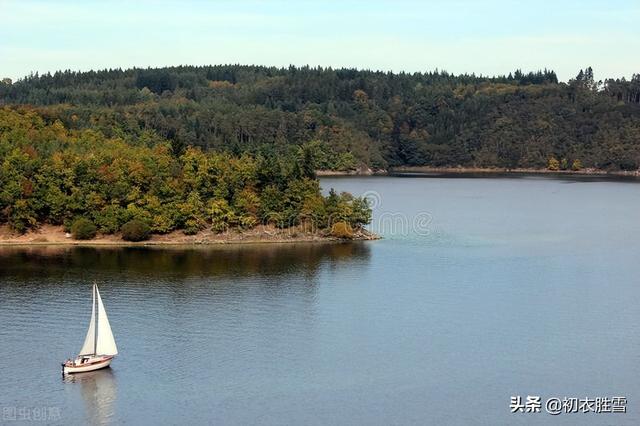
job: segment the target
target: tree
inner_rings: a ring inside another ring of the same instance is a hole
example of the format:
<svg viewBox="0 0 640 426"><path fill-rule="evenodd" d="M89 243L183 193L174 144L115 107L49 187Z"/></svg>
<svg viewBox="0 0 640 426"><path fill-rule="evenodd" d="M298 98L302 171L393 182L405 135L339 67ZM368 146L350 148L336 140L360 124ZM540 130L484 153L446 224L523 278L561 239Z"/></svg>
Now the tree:
<svg viewBox="0 0 640 426"><path fill-rule="evenodd" d="M344 239L352 239L354 234L352 228L347 222L341 221L335 223L331 228L331 235L334 237Z"/></svg>
<svg viewBox="0 0 640 426"><path fill-rule="evenodd" d="M208 212L212 230L219 232L225 232L231 225L235 223L235 216L232 210L226 200L213 199L209 201Z"/></svg>
<svg viewBox="0 0 640 426"><path fill-rule="evenodd" d="M186 200L178 205L179 213L179 222L183 231L186 235L191 235L195 234L206 226L206 219L204 215L204 204L201 199L200 195L197 192L193 191L188 195Z"/></svg>
<svg viewBox="0 0 640 426"><path fill-rule="evenodd" d="M244 228L251 228L258 222L258 213L260 209L260 199L253 189L249 188L244 188L244 189L236 193L234 197L234 212L240 226Z"/></svg>
<svg viewBox="0 0 640 426"><path fill-rule="evenodd" d="M251 228L261 221L275 223L283 227L297 224L303 218L317 221L326 218L325 199L321 194L317 179L306 176L296 166L296 154L292 151L283 156L274 151L256 156L247 152L237 156L223 152L208 152L190 146L177 158L172 152L169 141L159 138L126 141L121 134L111 137L96 129L68 130L59 119L46 122L36 111L2 108L0 112L0 222L6 223L22 233L43 223L63 224L72 228L78 217L83 227L93 227L103 233L128 232L131 227L131 238L141 238L137 234L165 233L178 228L187 234L194 234L210 225L218 233L230 227ZM350 202L340 201L336 207L350 212Z"/></svg>
<svg viewBox="0 0 640 426"><path fill-rule="evenodd" d="M602 90L589 66L567 84L560 83L552 70L516 71L506 76L453 75L443 71L393 74L366 70L220 65L210 66L33 74L10 84L0 83L0 222L23 232L45 223L69 225L77 217L88 217L102 233L116 233L125 222L136 218L149 224L154 234L188 228L191 233L213 224L212 201L225 202L232 212L216 219L235 227L264 222L285 226L303 221L359 223L358 200L336 194L324 198L313 184L315 170L354 170L360 167L384 168L408 165L440 167L513 167L568 169L578 157L585 166L609 170L637 170L640 160L640 74L628 79L607 79ZM560 160L550 161L549 153Z"/></svg>
<svg viewBox="0 0 640 426"><path fill-rule="evenodd" d="M358 197L353 199L352 204L352 214L350 218L349 222L353 227L358 228L370 223L372 218L372 212L367 199L362 197Z"/></svg>

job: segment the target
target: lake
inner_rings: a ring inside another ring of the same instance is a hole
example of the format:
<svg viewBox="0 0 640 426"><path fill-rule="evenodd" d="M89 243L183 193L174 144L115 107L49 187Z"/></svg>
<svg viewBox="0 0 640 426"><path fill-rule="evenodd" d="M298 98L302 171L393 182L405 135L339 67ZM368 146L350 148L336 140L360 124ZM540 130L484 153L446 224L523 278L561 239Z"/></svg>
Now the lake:
<svg viewBox="0 0 640 426"><path fill-rule="evenodd" d="M324 186L366 195L375 207L371 229L385 236L381 241L183 248L0 248L0 422L13 419L52 424L265 424L269 425L358 424L510 425L529 424L640 425L640 185L634 181L532 177L489 178L357 177L321 179ZM109 369L62 379L59 363L79 350L89 322L92 281L98 282L120 353ZM552 398L627 398L626 413L564 413L554 416L545 412L545 400ZM511 396L541 396L542 408L540 413L510 413Z"/></svg>

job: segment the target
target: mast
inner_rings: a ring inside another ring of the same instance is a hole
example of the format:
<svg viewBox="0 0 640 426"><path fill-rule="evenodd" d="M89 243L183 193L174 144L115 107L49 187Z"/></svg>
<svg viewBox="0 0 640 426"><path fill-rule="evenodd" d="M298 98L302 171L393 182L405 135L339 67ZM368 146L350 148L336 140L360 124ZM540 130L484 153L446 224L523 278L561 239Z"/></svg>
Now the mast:
<svg viewBox="0 0 640 426"><path fill-rule="evenodd" d="M94 346L94 350L92 354L97 355L98 330L98 319L97 298L97 285L94 281L93 290L93 307L95 310L95 323Z"/></svg>

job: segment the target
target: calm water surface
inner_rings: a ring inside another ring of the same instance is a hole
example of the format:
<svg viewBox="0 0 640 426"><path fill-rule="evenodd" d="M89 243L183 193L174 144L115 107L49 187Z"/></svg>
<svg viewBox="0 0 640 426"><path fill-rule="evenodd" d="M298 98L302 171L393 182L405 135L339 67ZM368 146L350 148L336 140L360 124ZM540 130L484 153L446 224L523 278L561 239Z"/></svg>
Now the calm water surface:
<svg viewBox="0 0 640 426"><path fill-rule="evenodd" d="M60 417L53 424L399 424L470 425L553 424L640 425L640 185L634 182L553 180L544 178L463 179L391 178L323 178L322 185L369 196L375 203L373 229L386 237L381 241L346 244L307 244L181 249L99 249L77 248L0 249L0 407L37 413L35 409L57 407ZM80 348L88 324L92 281L98 281L120 352L110 369L62 380L59 363ZM512 395L552 397L628 397L627 414L510 414L509 400Z"/></svg>

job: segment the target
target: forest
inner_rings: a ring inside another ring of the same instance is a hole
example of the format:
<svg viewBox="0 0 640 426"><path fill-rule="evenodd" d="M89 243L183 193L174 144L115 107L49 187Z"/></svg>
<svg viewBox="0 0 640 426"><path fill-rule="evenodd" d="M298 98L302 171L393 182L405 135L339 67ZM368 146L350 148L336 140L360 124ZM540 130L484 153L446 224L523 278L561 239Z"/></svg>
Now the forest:
<svg viewBox="0 0 640 426"><path fill-rule="evenodd" d="M557 161L560 168L580 167L607 170L637 170L640 166L640 77L595 81L592 68L587 67L566 83L559 82L555 72L547 69L528 73L518 70L505 76L453 75L444 71L417 73L395 73L364 70L300 67L281 68L237 65L212 66L186 66L152 69L114 69L84 72L62 71L51 74L33 74L15 82L5 79L0 85L0 106L30 105L48 124L59 121L70 130L98 130L106 137L153 146L158 140L169 141L173 155L180 156L190 147L199 147L204 152L224 152L236 156L269 151L276 155L288 153L292 147L302 147L312 158L317 169L352 170L361 167L387 169L397 166L547 168L551 159Z"/></svg>
<svg viewBox="0 0 640 426"><path fill-rule="evenodd" d="M60 120L49 122L31 108L5 108L0 108L0 224L7 223L16 232L24 232L43 224L62 225L76 234L75 227L83 234L79 239L93 238L96 232L111 234L130 229L137 240L147 239L149 233L163 234L177 229L190 236L205 228L220 232L232 229L248 229L260 224L284 228L302 225L310 231L319 232L325 230L340 237L349 237L352 231L371 221L371 211L365 199L331 191L323 197L309 156L301 148L293 149L286 155L244 153L238 156L225 152L206 152L197 147L186 147L178 156L174 153L170 142L157 136L123 137L107 136L97 129L68 130Z"/></svg>
<svg viewBox="0 0 640 426"><path fill-rule="evenodd" d="M452 75L446 72L398 73L350 69L218 65L78 72L70 71L31 75L14 82L7 78L0 80L0 222L21 233L45 223L70 227L81 218L102 233L117 233L133 221L141 223L153 233L166 233L178 229L190 235L202 229L245 229L265 223L280 227L310 224L319 229L330 229L338 222L349 228L358 228L372 220L367 200L333 192L323 197L315 174L317 170L349 171L366 168L384 170L400 166L563 169L636 170L640 167L640 77L596 81L589 66L567 82L559 82L555 72L546 69L527 73L518 70L505 76Z"/></svg>

